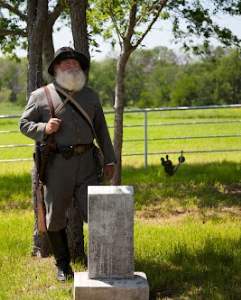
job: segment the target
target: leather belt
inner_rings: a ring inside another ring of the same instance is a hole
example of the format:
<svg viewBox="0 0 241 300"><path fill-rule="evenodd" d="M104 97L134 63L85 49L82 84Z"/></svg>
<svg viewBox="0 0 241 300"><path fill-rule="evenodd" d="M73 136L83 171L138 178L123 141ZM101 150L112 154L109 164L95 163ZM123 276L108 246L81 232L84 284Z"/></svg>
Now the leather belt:
<svg viewBox="0 0 241 300"><path fill-rule="evenodd" d="M89 144L85 144L67 145L57 145L56 149L56 153L60 153L65 159L69 159L75 155L80 155L91 149L93 147L93 143Z"/></svg>

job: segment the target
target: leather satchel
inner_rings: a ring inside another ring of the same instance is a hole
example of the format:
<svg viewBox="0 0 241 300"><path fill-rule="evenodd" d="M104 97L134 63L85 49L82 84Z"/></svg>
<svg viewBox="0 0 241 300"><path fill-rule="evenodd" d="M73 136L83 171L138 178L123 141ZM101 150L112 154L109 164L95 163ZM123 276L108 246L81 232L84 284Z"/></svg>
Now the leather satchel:
<svg viewBox="0 0 241 300"><path fill-rule="evenodd" d="M100 183L103 182L104 178L104 174L103 170L104 166L104 157L102 152L100 148L95 145L94 144L93 153L95 159L97 170L97 176L98 180Z"/></svg>

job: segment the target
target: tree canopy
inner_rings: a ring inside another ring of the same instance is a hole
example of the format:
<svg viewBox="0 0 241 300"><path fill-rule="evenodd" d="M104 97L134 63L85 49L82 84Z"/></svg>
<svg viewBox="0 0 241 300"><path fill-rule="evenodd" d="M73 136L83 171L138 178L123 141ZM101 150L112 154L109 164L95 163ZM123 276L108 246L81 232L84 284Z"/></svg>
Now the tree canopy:
<svg viewBox="0 0 241 300"><path fill-rule="evenodd" d="M163 47L158 47L151 49L141 49L136 51L131 58L127 67L126 82L125 105L132 107L151 107L193 105L226 104L241 103L241 60L240 51L231 48L225 50L220 47L210 49L210 53L198 59L191 59L188 57L179 57L180 53L176 54L173 50ZM16 63L7 59L2 58L0 61L1 65L0 76L0 102L5 101L11 101L23 105L26 103L25 96L27 60L22 58L20 63ZM92 64L89 76L89 83L97 91L104 106L112 108L114 103L115 85L115 73L116 59L111 58L107 58L101 61L92 61Z"/></svg>

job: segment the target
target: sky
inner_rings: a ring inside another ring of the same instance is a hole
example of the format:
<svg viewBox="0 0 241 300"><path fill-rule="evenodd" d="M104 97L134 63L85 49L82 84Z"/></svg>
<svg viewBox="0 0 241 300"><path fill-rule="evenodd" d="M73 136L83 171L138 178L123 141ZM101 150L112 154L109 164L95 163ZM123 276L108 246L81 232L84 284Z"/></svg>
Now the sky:
<svg viewBox="0 0 241 300"><path fill-rule="evenodd" d="M157 46L165 46L172 49L176 52L180 51L181 44L175 44L174 39L172 34L171 25L170 21L163 21L163 20L155 23L152 29L147 35L143 41L142 45L144 49L153 48ZM100 37L96 37L96 40L100 46L99 50L100 52L93 51L91 48L91 58L94 60L100 60L106 57L117 57L120 49L116 48L115 50L111 49L110 43L105 41ZM63 46L73 46L73 44L70 27L64 26L66 27L61 27L60 31L55 30L54 37L53 35L55 50ZM222 16L220 17L216 17L216 22L220 25L229 27L241 40L241 16ZM26 56L26 51L20 50L16 53L20 56ZM58 21L54 27L56 28L59 27ZM217 42L213 41L214 46L218 46Z"/></svg>
<svg viewBox="0 0 241 300"><path fill-rule="evenodd" d="M172 48L173 44L171 40L172 38L171 28L170 23L166 22L164 27L157 23L153 27L153 28L146 37L142 43L145 48L152 48L156 46L166 46ZM93 49L89 49L93 51L91 51L91 55L92 59L96 60L100 60L108 56L114 56L118 55L119 49L117 48L114 50L111 48L110 43L105 41L100 37L96 37L96 42L100 45L99 52L98 52ZM73 43L70 28L66 26L59 31L55 33L53 38L54 42L55 49L59 48L66 45L73 46ZM161 30L162 26L164 28ZM241 27L241 21L240 24Z"/></svg>
<svg viewBox="0 0 241 300"><path fill-rule="evenodd" d="M174 50L178 52L181 47L181 43L175 45L174 40L172 33L170 21L161 21L154 24L153 28L144 39L142 44L145 49L152 48L159 46L165 46ZM217 17L215 21L220 25L229 27L241 40L241 16L223 16L221 17ZM96 60L100 60L106 57L110 57L117 56L119 52L118 47L114 52L111 48L110 43L104 41L99 36L96 39L100 46L100 52L91 51L91 55L92 59ZM68 45L69 46L73 46L70 28L64 27L58 32L54 33L54 44L56 50L60 47ZM213 40L214 46L219 44Z"/></svg>

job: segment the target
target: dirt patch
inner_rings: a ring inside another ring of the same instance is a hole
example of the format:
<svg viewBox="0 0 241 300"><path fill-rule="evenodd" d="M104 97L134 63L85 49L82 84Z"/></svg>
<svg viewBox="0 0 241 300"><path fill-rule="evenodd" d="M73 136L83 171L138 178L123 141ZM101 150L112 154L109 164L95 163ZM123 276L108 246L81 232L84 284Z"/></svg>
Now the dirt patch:
<svg viewBox="0 0 241 300"><path fill-rule="evenodd" d="M231 218L237 219L241 219L241 207L237 206L202 209L198 208L187 209L181 208L166 212L161 211L160 206L153 206L151 207L147 207L143 210L136 212L135 216L136 220L140 220L141 222L153 224L174 224L183 222L185 219L190 218L194 219L199 220L203 223L205 223L210 220L219 220Z"/></svg>
<svg viewBox="0 0 241 300"><path fill-rule="evenodd" d="M224 193L230 195L240 195L241 197L241 183L233 183L235 184L230 184L224 187Z"/></svg>
<svg viewBox="0 0 241 300"><path fill-rule="evenodd" d="M169 223L177 223L182 222L185 218L190 217L198 216L198 214L199 214L197 210L192 210L176 209L170 212L162 212L158 206L156 207L152 206L154 207L149 207L141 211L137 211L136 214L136 219L143 221L141 222L150 223L166 224Z"/></svg>

